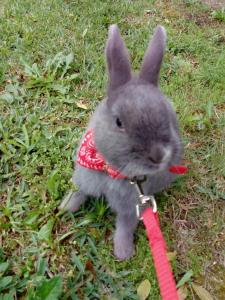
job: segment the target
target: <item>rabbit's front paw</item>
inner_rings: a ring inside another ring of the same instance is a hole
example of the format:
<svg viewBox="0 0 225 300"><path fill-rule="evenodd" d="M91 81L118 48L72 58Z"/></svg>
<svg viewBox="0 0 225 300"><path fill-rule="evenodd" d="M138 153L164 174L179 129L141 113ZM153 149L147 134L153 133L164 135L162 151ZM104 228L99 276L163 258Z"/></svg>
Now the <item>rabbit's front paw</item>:
<svg viewBox="0 0 225 300"><path fill-rule="evenodd" d="M128 238L119 238L115 237L114 242L114 254L118 259L122 261L122 260L126 260L133 256L135 251L134 249L134 245L132 240Z"/></svg>
<svg viewBox="0 0 225 300"><path fill-rule="evenodd" d="M86 198L85 194L80 191L76 192L71 193L65 197L59 207L59 209L66 210L66 211L70 211L74 212L78 210L81 204L83 204L85 202Z"/></svg>

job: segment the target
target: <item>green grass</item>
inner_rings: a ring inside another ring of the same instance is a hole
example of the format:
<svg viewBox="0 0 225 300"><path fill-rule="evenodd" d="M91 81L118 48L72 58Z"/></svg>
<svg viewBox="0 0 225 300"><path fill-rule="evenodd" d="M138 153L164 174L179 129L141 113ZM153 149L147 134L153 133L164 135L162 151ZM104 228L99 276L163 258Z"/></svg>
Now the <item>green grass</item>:
<svg viewBox="0 0 225 300"><path fill-rule="evenodd" d="M168 251L177 253L172 263L177 283L186 273L185 285L188 289L188 299L195 299L191 281L200 284L218 299L224 299L224 251L225 149L224 145L225 107L225 38L224 9L215 11L197 1L113 1L76 1L50 0L36 1L32 0L10 1L2 0L0 10L0 198L0 300L23 299L138 299L137 288L143 280L148 279L151 285L149 300L160 299L156 278L142 224L136 232L136 254L129 262L117 262L112 254L112 238L114 216L101 199L97 201L93 199L77 213L60 214L57 207L72 185L70 181L73 168L74 152L89 117L100 100L104 97L107 80L104 57L104 50L108 25L118 22L130 52L134 70L139 67L151 33L157 24L165 25L168 35L168 44L161 77L161 88L172 100L177 112L185 147L185 159L190 169L189 173L175 182L170 189L158 195L162 228L168 243Z"/></svg>

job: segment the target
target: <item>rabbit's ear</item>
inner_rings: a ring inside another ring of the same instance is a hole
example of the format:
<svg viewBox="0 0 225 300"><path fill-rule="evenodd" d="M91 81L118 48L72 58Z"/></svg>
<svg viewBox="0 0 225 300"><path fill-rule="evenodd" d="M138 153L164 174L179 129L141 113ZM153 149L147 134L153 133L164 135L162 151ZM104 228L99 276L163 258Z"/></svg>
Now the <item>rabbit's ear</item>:
<svg viewBox="0 0 225 300"><path fill-rule="evenodd" d="M158 26L155 30L154 34L150 42L147 50L145 54L141 70L139 75L141 79L143 79L148 82L157 86L158 82L159 74L162 61L165 48L166 40L166 32L163 26Z"/></svg>
<svg viewBox="0 0 225 300"><path fill-rule="evenodd" d="M109 34L107 43L106 48L106 54L109 76L109 87L113 89L114 89L124 84L130 80L131 78L131 70L128 52L123 41L119 31L119 29L117 25L111 25L109 29Z"/></svg>

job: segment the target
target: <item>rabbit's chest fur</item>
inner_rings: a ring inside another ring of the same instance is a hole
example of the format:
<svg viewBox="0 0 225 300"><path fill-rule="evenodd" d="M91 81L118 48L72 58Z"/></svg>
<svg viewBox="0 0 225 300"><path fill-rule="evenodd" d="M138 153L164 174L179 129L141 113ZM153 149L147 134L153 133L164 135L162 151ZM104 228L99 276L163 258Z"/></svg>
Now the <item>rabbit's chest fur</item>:
<svg viewBox="0 0 225 300"><path fill-rule="evenodd" d="M98 171L88 169L81 166L77 165L73 177L73 181L78 185L80 190L84 191L87 195L96 197L97 198L104 196L113 210L117 212L132 210L134 210L136 205L138 201L138 195L133 185L131 185L129 179L115 179L111 178L108 174ZM175 176L169 172L165 173L166 172L153 176L148 176L146 181L143 185L144 191L146 195L152 195L160 191L172 182Z"/></svg>
<svg viewBox="0 0 225 300"><path fill-rule="evenodd" d="M136 200L136 194L133 188L130 184L128 180L118 179L112 179L109 175L102 172L88 169L81 166L77 165L73 177L73 181L78 185L80 190L85 191L85 195L93 196L99 199L101 196L105 196L111 208L115 211L119 211L124 210L131 205L135 208Z"/></svg>

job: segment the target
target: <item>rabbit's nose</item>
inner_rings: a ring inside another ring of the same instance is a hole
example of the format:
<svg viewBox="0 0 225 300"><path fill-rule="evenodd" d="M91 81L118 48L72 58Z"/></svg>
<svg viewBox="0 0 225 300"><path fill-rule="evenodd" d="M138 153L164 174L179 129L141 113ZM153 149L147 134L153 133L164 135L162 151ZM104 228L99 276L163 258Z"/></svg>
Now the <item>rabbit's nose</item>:
<svg viewBox="0 0 225 300"><path fill-rule="evenodd" d="M165 155L165 152L163 148L157 145L152 146L149 154L148 157L150 161L156 164L157 164L161 163Z"/></svg>

